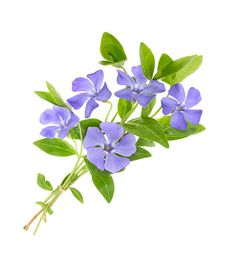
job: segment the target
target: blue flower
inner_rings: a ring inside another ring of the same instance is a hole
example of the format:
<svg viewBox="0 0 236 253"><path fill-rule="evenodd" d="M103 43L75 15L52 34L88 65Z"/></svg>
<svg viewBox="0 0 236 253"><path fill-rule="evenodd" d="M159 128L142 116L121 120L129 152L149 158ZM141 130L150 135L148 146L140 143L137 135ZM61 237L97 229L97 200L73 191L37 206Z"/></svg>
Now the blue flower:
<svg viewBox="0 0 236 253"><path fill-rule="evenodd" d="M127 86L127 87L116 92L115 93L116 96L123 99L130 101L135 101L143 107L146 107L156 95L157 93L161 93L165 91L165 89L164 84L159 82L155 80L151 80L148 84L146 84L148 80L147 79L143 74L141 66L134 66L136 67L132 67L132 72L134 76L134 78L130 76L126 73L122 71L118 70L118 74L117 81L118 84Z"/></svg>
<svg viewBox="0 0 236 253"><path fill-rule="evenodd" d="M199 90L195 89L193 87L189 89L186 99L185 96L185 92L183 87L182 84L177 84L173 86L172 86L169 91L169 95L173 97L167 97L163 98L161 102L162 106L162 110L163 114L167 115L171 113L172 113L170 125L174 128L178 129L183 130L187 128L187 122L185 121L188 121L194 125L198 125L202 114L202 110L197 110L189 109L198 104L201 100L201 96Z"/></svg>
<svg viewBox="0 0 236 253"><path fill-rule="evenodd" d="M95 109L99 106L97 102L95 101L104 101L108 100L111 96L112 94L108 88L106 83L103 84L104 74L102 70L99 70L94 73L90 74L87 75L88 79L86 78L80 77L75 79L72 83L72 90L75 92L81 92L77 95L72 97L67 100L70 105L75 109L78 109L82 107L86 101L85 116L86 118L90 117L91 113Z"/></svg>
<svg viewBox="0 0 236 253"><path fill-rule="evenodd" d="M74 114L70 111L68 109L57 106L53 106L53 109L48 109L43 112L40 117L40 123L46 125L51 125L42 129L40 133L43 136L51 139L55 137L56 133L58 133L58 138L62 138L62 139L66 137L71 128L75 127L78 123L79 122L79 118Z"/></svg>
<svg viewBox="0 0 236 253"><path fill-rule="evenodd" d="M136 147L135 145L136 141L134 135L129 133L124 135L124 130L119 124L115 123L105 122L100 123L100 129L96 127L89 127L85 136L83 144L84 148L87 149L87 154L88 160L92 163L99 169L108 171L114 173L126 167L131 161L127 158L136 152Z"/></svg>

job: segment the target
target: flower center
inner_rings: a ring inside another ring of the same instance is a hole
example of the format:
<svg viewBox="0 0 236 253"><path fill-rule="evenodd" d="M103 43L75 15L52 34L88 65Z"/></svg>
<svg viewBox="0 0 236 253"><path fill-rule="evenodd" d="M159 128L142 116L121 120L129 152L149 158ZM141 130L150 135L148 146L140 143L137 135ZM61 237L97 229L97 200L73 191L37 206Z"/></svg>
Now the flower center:
<svg viewBox="0 0 236 253"><path fill-rule="evenodd" d="M104 150L108 152L111 152L113 148L111 144L105 144L104 146Z"/></svg>
<svg viewBox="0 0 236 253"><path fill-rule="evenodd" d="M179 111L185 111L185 106L180 104L178 105L177 105L176 109Z"/></svg>

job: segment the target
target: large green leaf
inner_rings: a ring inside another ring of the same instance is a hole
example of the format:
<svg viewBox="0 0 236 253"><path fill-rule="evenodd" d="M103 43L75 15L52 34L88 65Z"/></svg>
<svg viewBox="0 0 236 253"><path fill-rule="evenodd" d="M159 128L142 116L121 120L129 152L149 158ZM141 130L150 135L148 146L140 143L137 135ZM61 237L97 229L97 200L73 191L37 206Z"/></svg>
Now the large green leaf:
<svg viewBox="0 0 236 253"><path fill-rule="evenodd" d="M205 130L205 128L204 126L200 124L196 125L193 125L188 122L188 128L184 130L179 130L171 127L170 124L171 117L169 116L164 116L158 120L163 126L168 140L176 140L180 139L185 138L192 135L197 134Z"/></svg>
<svg viewBox="0 0 236 253"><path fill-rule="evenodd" d="M52 191L53 189L53 188L50 182L46 180L45 176L43 174L39 173L38 172L37 178L37 182L38 186L45 190Z"/></svg>
<svg viewBox="0 0 236 253"><path fill-rule="evenodd" d="M82 135L83 139L87 131L88 127L97 127L99 128L101 121L95 118L91 118L89 119L81 120L80 122L82 133ZM78 126L75 127L70 130L71 137L74 139L80 139L80 135L79 128Z"/></svg>
<svg viewBox="0 0 236 253"><path fill-rule="evenodd" d="M141 138L140 137L136 143L136 146L140 146L143 147L143 146L150 147L154 147L155 145L156 144L152 141L145 139Z"/></svg>
<svg viewBox="0 0 236 253"><path fill-rule="evenodd" d="M153 119L148 117L144 118L137 118L130 121L124 124L124 127L126 131L132 133L137 136L142 138L156 142L167 148L169 147L168 141L165 135L164 129L160 123Z"/></svg>
<svg viewBox="0 0 236 253"><path fill-rule="evenodd" d="M149 104L145 107L142 107L141 115L142 119L144 117L148 117L152 111L152 110L156 103L156 98L153 98Z"/></svg>
<svg viewBox="0 0 236 253"><path fill-rule="evenodd" d="M100 51L102 55L107 61L105 61L106 66L107 65L112 64L119 62L122 65L127 58L122 45L121 44L112 34L106 32L104 33L103 33L100 46Z"/></svg>
<svg viewBox="0 0 236 253"><path fill-rule="evenodd" d="M189 56L181 58L171 62L164 67L161 71L158 71L157 76L156 74L155 79L165 79L165 81L171 85L173 85L184 80L185 78L195 72L200 66L202 62L202 56L196 55L191 55L193 56Z"/></svg>
<svg viewBox="0 0 236 253"><path fill-rule="evenodd" d="M110 203L113 197L114 193L114 183L112 177L108 172L99 170L96 166L91 163L85 158L84 159L86 164L92 176L92 178L93 182L97 189L105 199L108 203Z"/></svg>
<svg viewBox="0 0 236 253"><path fill-rule="evenodd" d="M82 194L75 188L71 187L70 186L70 190L73 195L76 199L82 203L84 203Z"/></svg>
<svg viewBox="0 0 236 253"><path fill-rule="evenodd" d="M130 161L133 161L145 158L151 157L151 153L145 149L140 147L137 147L136 150L136 152L131 156L129 158Z"/></svg>
<svg viewBox="0 0 236 253"><path fill-rule="evenodd" d="M119 99L118 104L118 113L121 119L123 119L127 114L128 113L132 110L132 104L131 102L124 99Z"/></svg>
<svg viewBox="0 0 236 253"><path fill-rule="evenodd" d="M45 152L51 155L62 157L69 156L76 154L76 152L74 148L71 144L64 140L57 138L52 139L46 138L42 139L34 142L35 143L32 143Z"/></svg>
<svg viewBox="0 0 236 253"><path fill-rule="evenodd" d="M155 59L153 54L150 48L142 42L140 45L140 60L143 72L146 77L150 80L152 79L154 71L155 65Z"/></svg>

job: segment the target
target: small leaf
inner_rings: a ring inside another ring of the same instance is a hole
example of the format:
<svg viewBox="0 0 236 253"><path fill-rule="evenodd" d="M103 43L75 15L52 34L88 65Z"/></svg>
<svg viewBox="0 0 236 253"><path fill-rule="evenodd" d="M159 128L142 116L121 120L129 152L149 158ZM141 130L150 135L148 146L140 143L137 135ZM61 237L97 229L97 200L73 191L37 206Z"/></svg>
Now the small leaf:
<svg viewBox="0 0 236 253"><path fill-rule="evenodd" d="M121 44L112 34L106 32L104 33L103 33L100 46L100 51L102 55L108 62L112 62L112 63L125 61L127 58L123 48ZM107 63L106 61L105 65Z"/></svg>
<svg viewBox="0 0 236 253"><path fill-rule="evenodd" d="M143 72L146 77L150 80L152 79L154 71L155 65L155 59L153 54L149 47L142 42L140 45L140 60Z"/></svg>
<svg viewBox="0 0 236 253"><path fill-rule="evenodd" d="M48 213L50 214L48 215L52 215L53 214L53 210L49 207L47 207L47 205L43 202L39 201L35 203L41 206L41 207L45 209L46 208Z"/></svg>
<svg viewBox="0 0 236 253"><path fill-rule="evenodd" d="M70 189L75 198L81 202L82 203L84 203L82 194L75 188L70 187Z"/></svg>
<svg viewBox="0 0 236 253"><path fill-rule="evenodd" d="M164 129L160 123L153 119L148 117L144 118L137 118L130 121L125 124L124 125L125 130L128 132L132 133L137 136L146 139L156 142L167 148L169 147L168 141L165 135Z"/></svg>
<svg viewBox="0 0 236 253"><path fill-rule="evenodd" d="M54 87L53 85L48 82L46 82L49 93L54 102L54 104L55 104L62 107L67 107L65 108L70 109L64 102L60 95Z"/></svg>
<svg viewBox="0 0 236 253"><path fill-rule="evenodd" d="M136 143L137 148L139 146L143 147L142 146L150 147L154 147L155 145L156 144L152 141L145 139L141 138L140 137Z"/></svg>
<svg viewBox="0 0 236 253"><path fill-rule="evenodd" d="M148 117L152 111L152 110L156 103L156 98L153 98L149 104L145 107L142 107L141 117L144 118L144 117Z"/></svg>
<svg viewBox="0 0 236 253"><path fill-rule="evenodd" d="M156 78L159 79L165 79L165 82L170 83L168 84L173 85L184 80L185 78L195 72L200 66L202 62L202 56L196 55L191 55L193 56L189 56L181 58L171 62L167 65L160 71L157 74Z"/></svg>
<svg viewBox="0 0 236 253"><path fill-rule="evenodd" d="M118 102L118 113L121 119L123 119L132 108L132 104L131 102L124 99L119 99Z"/></svg>
<svg viewBox="0 0 236 253"><path fill-rule="evenodd" d="M39 91L35 91L36 96L37 95L41 98L51 103L56 105L49 92Z"/></svg>
<svg viewBox="0 0 236 253"><path fill-rule="evenodd" d="M168 140L177 140L188 137L192 135L197 134L205 130L205 128L204 126L200 124L196 126L197 125L193 125L188 122L188 128L184 130L180 130L173 128L170 126L170 122L171 116L164 116L158 120L163 126Z"/></svg>
<svg viewBox="0 0 236 253"><path fill-rule="evenodd" d="M152 156L150 152L143 148L139 147L137 147L136 151L133 155L128 158L130 161L133 161L145 158L147 158Z"/></svg>
<svg viewBox="0 0 236 253"><path fill-rule="evenodd" d="M81 128L82 132L82 137L84 138L85 135L87 131L88 127L97 127L99 128L101 121L95 118L91 118L89 119L81 120L80 123ZM79 128L78 126L75 127L70 130L71 137L74 139L80 139L80 135Z"/></svg>
<svg viewBox="0 0 236 253"><path fill-rule="evenodd" d="M158 71L162 71L166 66L172 62L173 62L173 61L170 56L169 56L166 54L162 54L159 60L158 65Z"/></svg>
<svg viewBox="0 0 236 253"><path fill-rule="evenodd" d="M34 142L35 143L32 143L45 152L51 155L62 157L74 155L76 154L76 152L74 148L71 144L64 140L57 138L52 139L46 138L42 139Z"/></svg>
<svg viewBox="0 0 236 253"><path fill-rule="evenodd" d="M53 189L53 188L50 182L46 180L45 176L43 174L39 173L38 172L37 181L38 186L45 190L52 191Z"/></svg>
<svg viewBox="0 0 236 253"><path fill-rule="evenodd" d="M91 163L85 158L84 159L84 160L92 176L92 178L93 182L97 189L102 195L108 203L110 203L113 197L114 193L114 183L112 177L108 172L99 170L96 166Z"/></svg>

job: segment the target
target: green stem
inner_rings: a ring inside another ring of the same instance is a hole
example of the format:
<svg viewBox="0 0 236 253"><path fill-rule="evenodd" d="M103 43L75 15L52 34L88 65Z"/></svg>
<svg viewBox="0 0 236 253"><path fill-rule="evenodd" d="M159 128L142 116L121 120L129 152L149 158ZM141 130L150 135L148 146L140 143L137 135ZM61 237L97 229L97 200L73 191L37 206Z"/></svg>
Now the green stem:
<svg viewBox="0 0 236 253"><path fill-rule="evenodd" d="M105 121L107 121L113 106L111 102L107 100L108 101L104 101L104 103L108 103L110 106L110 107L106 116Z"/></svg>
<svg viewBox="0 0 236 253"><path fill-rule="evenodd" d="M118 114L118 112L116 112L111 121L112 122L115 120Z"/></svg>
<svg viewBox="0 0 236 253"><path fill-rule="evenodd" d="M138 104L139 103L135 103L134 105L133 103L133 107L132 110L129 111L123 119L122 118L121 124L124 124L135 110L137 108Z"/></svg>
<svg viewBox="0 0 236 253"><path fill-rule="evenodd" d="M151 116L153 118L154 117L161 111L162 107L161 105L156 112Z"/></svg>
<svg viewBox="0 0 236 253"><path fill-rule="evenodd" d="M124 66L119 66L126 74L127 72Z"/></svg>

